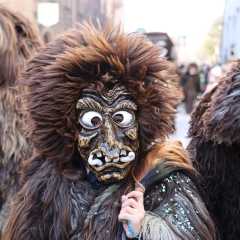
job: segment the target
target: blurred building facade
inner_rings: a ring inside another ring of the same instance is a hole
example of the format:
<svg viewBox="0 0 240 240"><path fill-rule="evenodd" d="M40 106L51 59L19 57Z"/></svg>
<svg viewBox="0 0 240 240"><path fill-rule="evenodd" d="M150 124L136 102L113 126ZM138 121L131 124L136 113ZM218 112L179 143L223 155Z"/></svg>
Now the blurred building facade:
<svg viewBox="0 0 240 240"><path fill-rule="evenodd" d="M36 23L37 25L36 10L36 0L0 0L0 4L4 6L8 7L14 11L20 12L26 17L30 20Z"/></svg>
<svg viewBox="0 0 240 240"><path fill-rule="evenodd" d="M10 8L15 11L20 12L31 20L31 21L35 22L39 29L41 36L45 43L49 42L56 36L64 32L70 28L75 27L76 22L82 22L86 20L92 19L94 25L97 25L97 18L103 26L105 26L109 18L113 27L116 26L119 22L123 22L124 0L48 0L0 0L0 4L2 4ZM41 15L41 18L38 17ZM54 8L50 8L54 6Z"/></svg>
<svg viewBox="0 0 240 240"><path fill-rule="evenodd" d="M233 58L240 58L240 1L238 0L225 0L225 6L223 20L222 42L221 51L221 63L224 63Z"/></svg>

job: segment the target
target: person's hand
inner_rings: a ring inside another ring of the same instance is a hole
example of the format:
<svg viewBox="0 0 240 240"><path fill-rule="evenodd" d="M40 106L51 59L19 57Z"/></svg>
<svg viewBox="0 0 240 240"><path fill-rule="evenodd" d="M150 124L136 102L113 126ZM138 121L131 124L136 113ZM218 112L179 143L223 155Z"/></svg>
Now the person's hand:
<svg viewBox="0 0 240 240"><path fill-rule="evenodd" d="M133 232L135 236L138 236L141 230L141 228L145 213L143 202L143 193L138 191L133 191L126 195L123 195L121 200L122 202L121 210L118 217L119 221L123 222L123 226L125 231L128 238L134 238L134 236L129 232L128 228L128 224L125 220L129 220L131 224Z"/></svg>

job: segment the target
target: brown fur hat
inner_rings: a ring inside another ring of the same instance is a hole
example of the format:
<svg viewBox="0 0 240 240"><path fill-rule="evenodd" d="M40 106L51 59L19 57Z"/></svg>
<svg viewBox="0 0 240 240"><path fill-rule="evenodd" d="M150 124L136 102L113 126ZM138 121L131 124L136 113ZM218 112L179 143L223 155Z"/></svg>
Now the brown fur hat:
<svg viewBox="0 0 240 240"><path fill-rule="evenodd" d="M225 143L230 145L234 142L239 142L240 124L240 110L239 106L240 96L240 60L237 60L231 70L226 76L221 79L217 87L216 87L210 92L204 95L200 102L193 112L190 124L189 136L192 137L204 136L207 140L211 140L216 143Z"/></svg>
<svg viewBox="0 0 240 240"><path fill-rule="evenodd" d="M132 96L138 107L139 132L142 152L157 139L164 141L167 135L171 133L174 120L175 111L172 107L177 102L177 95L171 81L172 76L164 75L169 66L169 62L164 58L159 57L162 48L150 44L144 35L132 34L124 34L119 27L112 30L108 26L104 29L96 29L92 23L85 23L77 29L71 29L66 33L59 36L32 59L28 63L27 69L22 75L20 85L28 88L28 93L22 98L27 105L29 116L27 120L27 131L40 157L51 160L67 162L71 160L77 145L77 138L80 127L76 114L75 107L82 90L91 83L96 84L96 91L101 91L118 82L123 83Z"/></svg>

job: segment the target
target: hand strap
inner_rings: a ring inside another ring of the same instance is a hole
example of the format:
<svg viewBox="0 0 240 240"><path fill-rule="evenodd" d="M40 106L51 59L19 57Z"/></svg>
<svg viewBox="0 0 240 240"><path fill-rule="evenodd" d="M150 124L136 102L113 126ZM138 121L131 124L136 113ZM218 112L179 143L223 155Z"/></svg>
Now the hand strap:
<svg viewBox="0 0 240 240"><path fill-rule="evenodd" d="M128 230L133 237L139 239L139 236L135 236L131 225L131 223L128 219L127 223L128 221Z"/></svg>

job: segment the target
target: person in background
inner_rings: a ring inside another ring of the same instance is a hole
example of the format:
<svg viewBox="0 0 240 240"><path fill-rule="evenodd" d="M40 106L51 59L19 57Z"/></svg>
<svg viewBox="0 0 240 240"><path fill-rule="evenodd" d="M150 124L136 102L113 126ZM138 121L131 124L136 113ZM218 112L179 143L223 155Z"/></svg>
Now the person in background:
<svg viewBox="0 0 240 240"><path fill-rule="evenodd" d="M222 68L218 65L215 66L209 71L207 85L205 91L204 90L203 95L212 90L219 82L221 78L223 73L222 72Z"/></svg>
<svg viewBox="0 0 240 240"><path fill-rule="evenodd" d="M199 75L200 79L200 86L201 94L203 94L206 89L207 85L208 76L209 74L210 68L207 64L203 64L201 67Z"/></svg>
<svg viewBox="0 0 240 240"><path fill-rule="evenodd" d="M179 84L178 88L179 96L179 103L181 103L185 102L185 96L183 88L183 86L181 86L183 75L184 77L185 72L185 68L184 64L180 64L179 68L178 66L178 71L177 71L179 78Z"/></svg>
<svg viewBox="0 0 240 240"><path fill-rule="evenodd" d="M59 36L30 60L20 79L19 88L28 91L22 97L28 113L26 129L35 149L34 155L23 163L23 175L24 185L19 192L13 205L10 218L3 236L3 240L89 240L152 239L150 240L169 239L216 240L215 227L205 207L202 194L197 181L197 173L192 166L188 154L180 142L167 142L167 136L171 133L176 112L173 107L178 99L176 88L172 84L171 77L167 72L170 63L160 56L162 48L148 43L146 36L132 33L124 33L119 25L113 29L108 24L105 29L99 25L96 29L91 22L78 25L78 29L72 29Z"/></svg>
<svg viewBox="0 0 240 240"><path fill-rule="evenodd" d="M26 137L26 133L23 128L24 123L23 116L24 115L19 107L19 103L16 98L17 92L14 86L17 80L17 75L25 66L25 61L34 55L42 46L42 42L38 33L37 27L25 17L1 5L0 6L0 235L5 226L9 213L9 206L12 202L15 195L21 185L19 170L21 162L31 156L32 152L32 148L29 143Z"/></svg>
<svg viewBox="0 0 240 240"><path fill-rule="evenodd" d="M194 106L195 106L195 102L199 93L201 92L200 87L200 80L198 67L196 63L190 63L187 68L186 72L182 76L180 85L183 89L184 94L185 98L185 108L187 113L189 114L191 113Z"/></svg>

